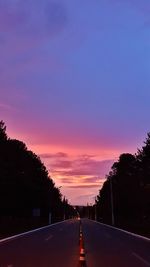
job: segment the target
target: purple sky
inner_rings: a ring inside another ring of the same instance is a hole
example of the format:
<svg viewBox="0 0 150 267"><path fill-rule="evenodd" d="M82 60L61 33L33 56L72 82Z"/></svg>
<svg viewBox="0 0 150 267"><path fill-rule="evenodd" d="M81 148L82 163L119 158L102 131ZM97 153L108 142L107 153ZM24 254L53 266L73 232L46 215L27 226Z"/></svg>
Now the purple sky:
<svg viewBox="0 0 150 267"><path fill-rule="evenodd" d="M0 0L0 110L1 118L6 122L9 136L24 140L30 149L41 155L42 159L48 168L57 185L62 187L62 191L70 200L74 204L92 202L112 164L122 152L136 152L137 147L141 147L147 133L150 129L149 122L150 106L149 102L150 94L150 0L52 0Z"/></svg>

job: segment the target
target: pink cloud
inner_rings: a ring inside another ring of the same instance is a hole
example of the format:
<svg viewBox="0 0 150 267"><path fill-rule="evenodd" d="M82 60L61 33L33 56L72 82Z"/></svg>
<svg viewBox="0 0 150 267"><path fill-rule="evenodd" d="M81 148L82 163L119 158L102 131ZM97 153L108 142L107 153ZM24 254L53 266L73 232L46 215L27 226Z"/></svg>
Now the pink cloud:
<svg viewBox="0 0 150 267"><path fill-rule="evenodd" d="M49 169L50 176L53 178L56 183L56 185L61 186L61 190L64 195L68 197L72 204L85 204L85 200L90 203L93 203L95 197L100 189L102 185L105 180L105 176L109 171L114 161L113 159L109 160L102 160L98 158L98 155L90 153L91 154L84 153L81 155L76 154L72 155L68 153L64 152L58 152L54 153L44 153L40 154L41 158L45 162Z"/></svg>
<svg viewBox="0 0 150 267"><path fill-rule="evenodd" d="M73 184L75 179L73 177L67 178L69 177L62 177L58 179L60 180L60 182L66 186L68 186L65 184Z"/></svg>
<svg viewBox="0 0 150 267"><path fill-rule="evenodd" d="M52 168L58 169L61 168L59 169L63 168L64 169L73 167L72 166L72 162L68 160L60 160L52 164Z"/></svg>
<svg viewBox="0 0 150 267"><path fill-rule="evenodd" d="M86 184L84 185L70 185L66 187L71 188L75 188L73 189L77 188L81 188L79 189L84 188L91 188L89 189L93 188L97 187L95 188L100 188L100 185L98 184Z"/></svg>
<svg viewBox="0 0 150 267"><path fill-rule="evenodd" d="M51 160L51 158L55 159L59 159L66 158L68 157L67 153L61 152L56 152L58 153L53 153L55 154L51 153L40 154L38 155L42 158L46 158L46 159L50 158Z"/></svg>
<svg viewBox="0 0 150 267"><path fill-rule="evenodd" d="M83 179L82 179L84 183L93 183L93 182L101 184L99 183L101 183L101 179L102 181L103 179L96 176L91 176L87 177L83 177Z"/></svg>
<svg viewBox="0 0 150 267"><path fill-rule="evenodd" d="M106 174L106 170L110 169L114 161L115 160L106 160L102 161L102 160L93 159L93 155L92 157L87 155L85 159L85 156L79 156L75 159L71 159L66 161L62 160L57 160L54 162L52 162L49 164L50 168L51 171L60 176L81 176L92 175L96 175L103 178Z"/></svg>

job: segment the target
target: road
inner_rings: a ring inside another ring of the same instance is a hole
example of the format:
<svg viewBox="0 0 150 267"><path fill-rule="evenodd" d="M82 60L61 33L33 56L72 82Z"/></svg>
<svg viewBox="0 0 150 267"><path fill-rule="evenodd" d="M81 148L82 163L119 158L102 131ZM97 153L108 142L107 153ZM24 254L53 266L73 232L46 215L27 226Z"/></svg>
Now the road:
<svg viewBox="0 0 150 267"><path fill-rule="evenodd" d="M83 218L82 222L82 226L84 239L87 267L146 267L150 266L150 240L131 235L113 228Z"/></svg>
<svg viewBox="0 0 150 267"><path fill-rule="evenodd" d="M67 221L53 225L35 232L29 233L26 235L21 236L2 242L0 240L0 267L79 267L79 220L67 220ZM150 266L150 240L138 237L102 224L86 219L81 220L86 257L87 267L146 267Z"/></svg>
<svg viewBox="0 0 150 267"><path fill-rule="evenodd" d="M75 220L69 220L64 222L53 225L45 229L23 236L17 238L13 240L9 240L5 242L0 243L0 267L73 267L77 267L79 258L79 221Z"/></svg>

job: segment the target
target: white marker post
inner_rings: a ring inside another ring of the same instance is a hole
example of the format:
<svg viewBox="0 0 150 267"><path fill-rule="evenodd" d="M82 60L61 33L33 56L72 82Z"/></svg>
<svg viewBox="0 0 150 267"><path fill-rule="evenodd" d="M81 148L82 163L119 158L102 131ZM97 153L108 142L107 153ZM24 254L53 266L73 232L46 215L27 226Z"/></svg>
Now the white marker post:
<svg viewBox="0 0 150 267"><path fill-rule="evenodd" d="M51 224L51 216L52 218L51 212L49 212L49 224Z"/></svg>

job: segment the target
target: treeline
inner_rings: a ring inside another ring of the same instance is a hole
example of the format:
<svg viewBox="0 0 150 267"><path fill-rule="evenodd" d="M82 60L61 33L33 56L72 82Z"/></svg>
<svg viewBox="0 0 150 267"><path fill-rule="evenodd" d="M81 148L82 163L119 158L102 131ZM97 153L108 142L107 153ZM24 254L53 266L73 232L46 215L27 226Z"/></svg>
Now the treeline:
<svg viewBox="0 0 150 267"><path fill-rule="evenodd" d="M39 226L47 224L51 221L54 222L69 218L74 215L74 209L69 205L67 200L63 198L59 189L55 185L46 168L38 156L31 151L29 151L24 143L18 140L8 138L6 131L6 127L3 121L0 121L0 236L9 229L9 234L16 231L15 228L21 227L21 221L23 229L24 228ZM7 223L9 227L6 227ZM17 221L19 225L17 226Z"/></svg>
<svg viewBox="0 0 150 267"><path fill-rule="evenodd" d="M109 224L113 224L116 226L123 228L143 234L150 235L150 133L149 132L146 140L142 149L138 149L137 153L134 155L128 153L120 155L119 160L114 163L108 176L107 176L102 188L99 193L97 197L96 206L96 215L98 220Z"/></svg>

